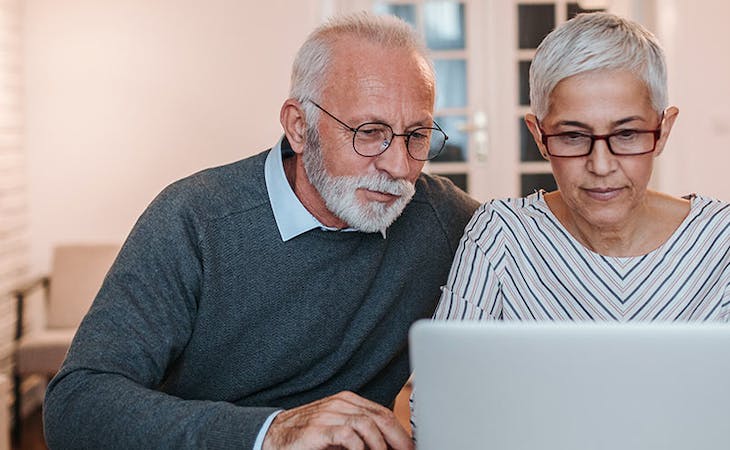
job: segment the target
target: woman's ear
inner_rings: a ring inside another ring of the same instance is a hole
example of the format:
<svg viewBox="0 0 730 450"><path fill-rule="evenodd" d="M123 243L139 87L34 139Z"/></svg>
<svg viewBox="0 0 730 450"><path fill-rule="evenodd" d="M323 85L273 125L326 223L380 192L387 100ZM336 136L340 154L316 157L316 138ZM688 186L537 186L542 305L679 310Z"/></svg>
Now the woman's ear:
<svg viewBox="0 0 730 450"><path fill-rule="evenodd" d="M661 154L667 141L672 128L677 117L679 113L679 109L675 106L671 106L666 109L663 115L663 119L660 125L661 129L661 133L659 138L656 143L654 155L655 157Z"/></svg>
<svg viewBox="0 0 730 450"><path fill-rule="evenodd" d="M302 153L306 140L306 134L307 126L305 113L300 102L292 98L288 98L283 104L280 111L280 122L293 151L298 154Z"/></svg>
<svg viewBox="0 0 730 450"><path fill-rule="evenodd" d="M538 121L537 117L532 113L527 113L524 119L527 126L541 154L544 159L549 160L549 156L547 150L543 144L541 137L541 132L539 128Z"/></svg>

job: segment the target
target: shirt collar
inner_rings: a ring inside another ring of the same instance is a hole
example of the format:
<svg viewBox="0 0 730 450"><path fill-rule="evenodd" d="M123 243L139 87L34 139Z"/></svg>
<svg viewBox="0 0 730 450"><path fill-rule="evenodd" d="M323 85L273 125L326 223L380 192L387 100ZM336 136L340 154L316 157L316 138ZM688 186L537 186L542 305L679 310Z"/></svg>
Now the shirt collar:
<svg viewBox="0 0 730 450"><path fill-rule="evenodd" d="M271 150L267 156L264 167L265 173L265 181L275 220L283 241L287 241L310 230L318 228L327 228L312 215L302 204L293 191L286 177L283 166L283 152L291 155L292 151L286 138L282 137L279 141Z"/></svg>

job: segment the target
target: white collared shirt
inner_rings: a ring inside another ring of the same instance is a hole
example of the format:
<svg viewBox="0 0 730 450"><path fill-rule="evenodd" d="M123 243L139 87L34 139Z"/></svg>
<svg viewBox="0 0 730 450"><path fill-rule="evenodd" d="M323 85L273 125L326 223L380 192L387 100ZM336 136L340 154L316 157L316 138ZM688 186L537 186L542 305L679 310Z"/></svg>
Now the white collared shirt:
<svg viewBox="0 0 730 450"><path fill-rule="evenodd" d="M341 229L325 226L306 209L292 189L286 177L284 170L282 152L291 150L286 149L282 150L282 144L285 138L283 136L267 155L264 168L266 185L275 220L282 239L285 242L310 230L318 228L330 231L358 231L353 228Z"/></svg>
<svg viewBox="0 0 730 450"><path fill-rule="evenodd" d="M324 228L324 225L320 222L305 208L292 189L286 177L283 166L282 149L282 143L285 137L282 137L269 153L266 159L264 168L265 174L265 181L274 216L282 239L285 242L312 229L319 228Z"/></svg>

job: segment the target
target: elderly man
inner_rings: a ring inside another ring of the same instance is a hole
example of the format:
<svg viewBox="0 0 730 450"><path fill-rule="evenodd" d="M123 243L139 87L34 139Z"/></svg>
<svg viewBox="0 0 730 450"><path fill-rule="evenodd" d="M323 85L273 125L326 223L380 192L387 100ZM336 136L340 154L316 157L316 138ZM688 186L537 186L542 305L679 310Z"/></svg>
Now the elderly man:
<svg viewBox="0 0 730 450"><path fill-rule="evenodd" d="M336 19L313 32L300 50L293 66L291 97L283 103L280 118L286 136L269 151L222 167L206 170L168 186L149 206L132 231L79 330L62 369L50 384L45 405L45 431L50 448L308 448L411 448L412 442L388 408L408 376L407 331L413 320L431 316L464 227L478 204L446 180L421 174L424 162L437 156L447 138L433 119L434 75L423 45L407 25L396 19L360 14Z"/></svg>

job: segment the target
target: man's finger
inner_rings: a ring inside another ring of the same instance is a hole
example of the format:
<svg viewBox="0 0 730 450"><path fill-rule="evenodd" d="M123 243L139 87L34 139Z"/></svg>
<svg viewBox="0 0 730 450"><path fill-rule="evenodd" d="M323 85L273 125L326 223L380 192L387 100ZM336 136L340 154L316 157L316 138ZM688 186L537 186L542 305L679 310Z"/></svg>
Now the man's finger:
<svg viewBox="0 0 730 450"><path fill-rule="evenodd" d="M409 434L404 430L391 410L377 403L371 401L351 392L345 391L327 398L336 401L338 406L342 408L341 411L347 410L351 413L351 405L361 410L370 418L374 421L377 426L379 433L391 448L398 450L410 450L414 448L412 440Z"/></svg>
<svg viewBox="0 0 730 450"><path fill-rule="evenodd" d="M367 415L361 414L359 415L354 415L349 417L345 425L354 429L366 444L369 450L387 450L386 440L383 435L382 431L373 418Z"/></svg>
<svg viewBox="0 0 730 450"><path fill-rule="evenodd" d="M411 437L403 428L391 410L379 404L366 399L351 392L346 391L329 398L337 398L367 411L367 415L374 420L383 437L391 448L398 450L409 450L414 448Z"/></svg>

